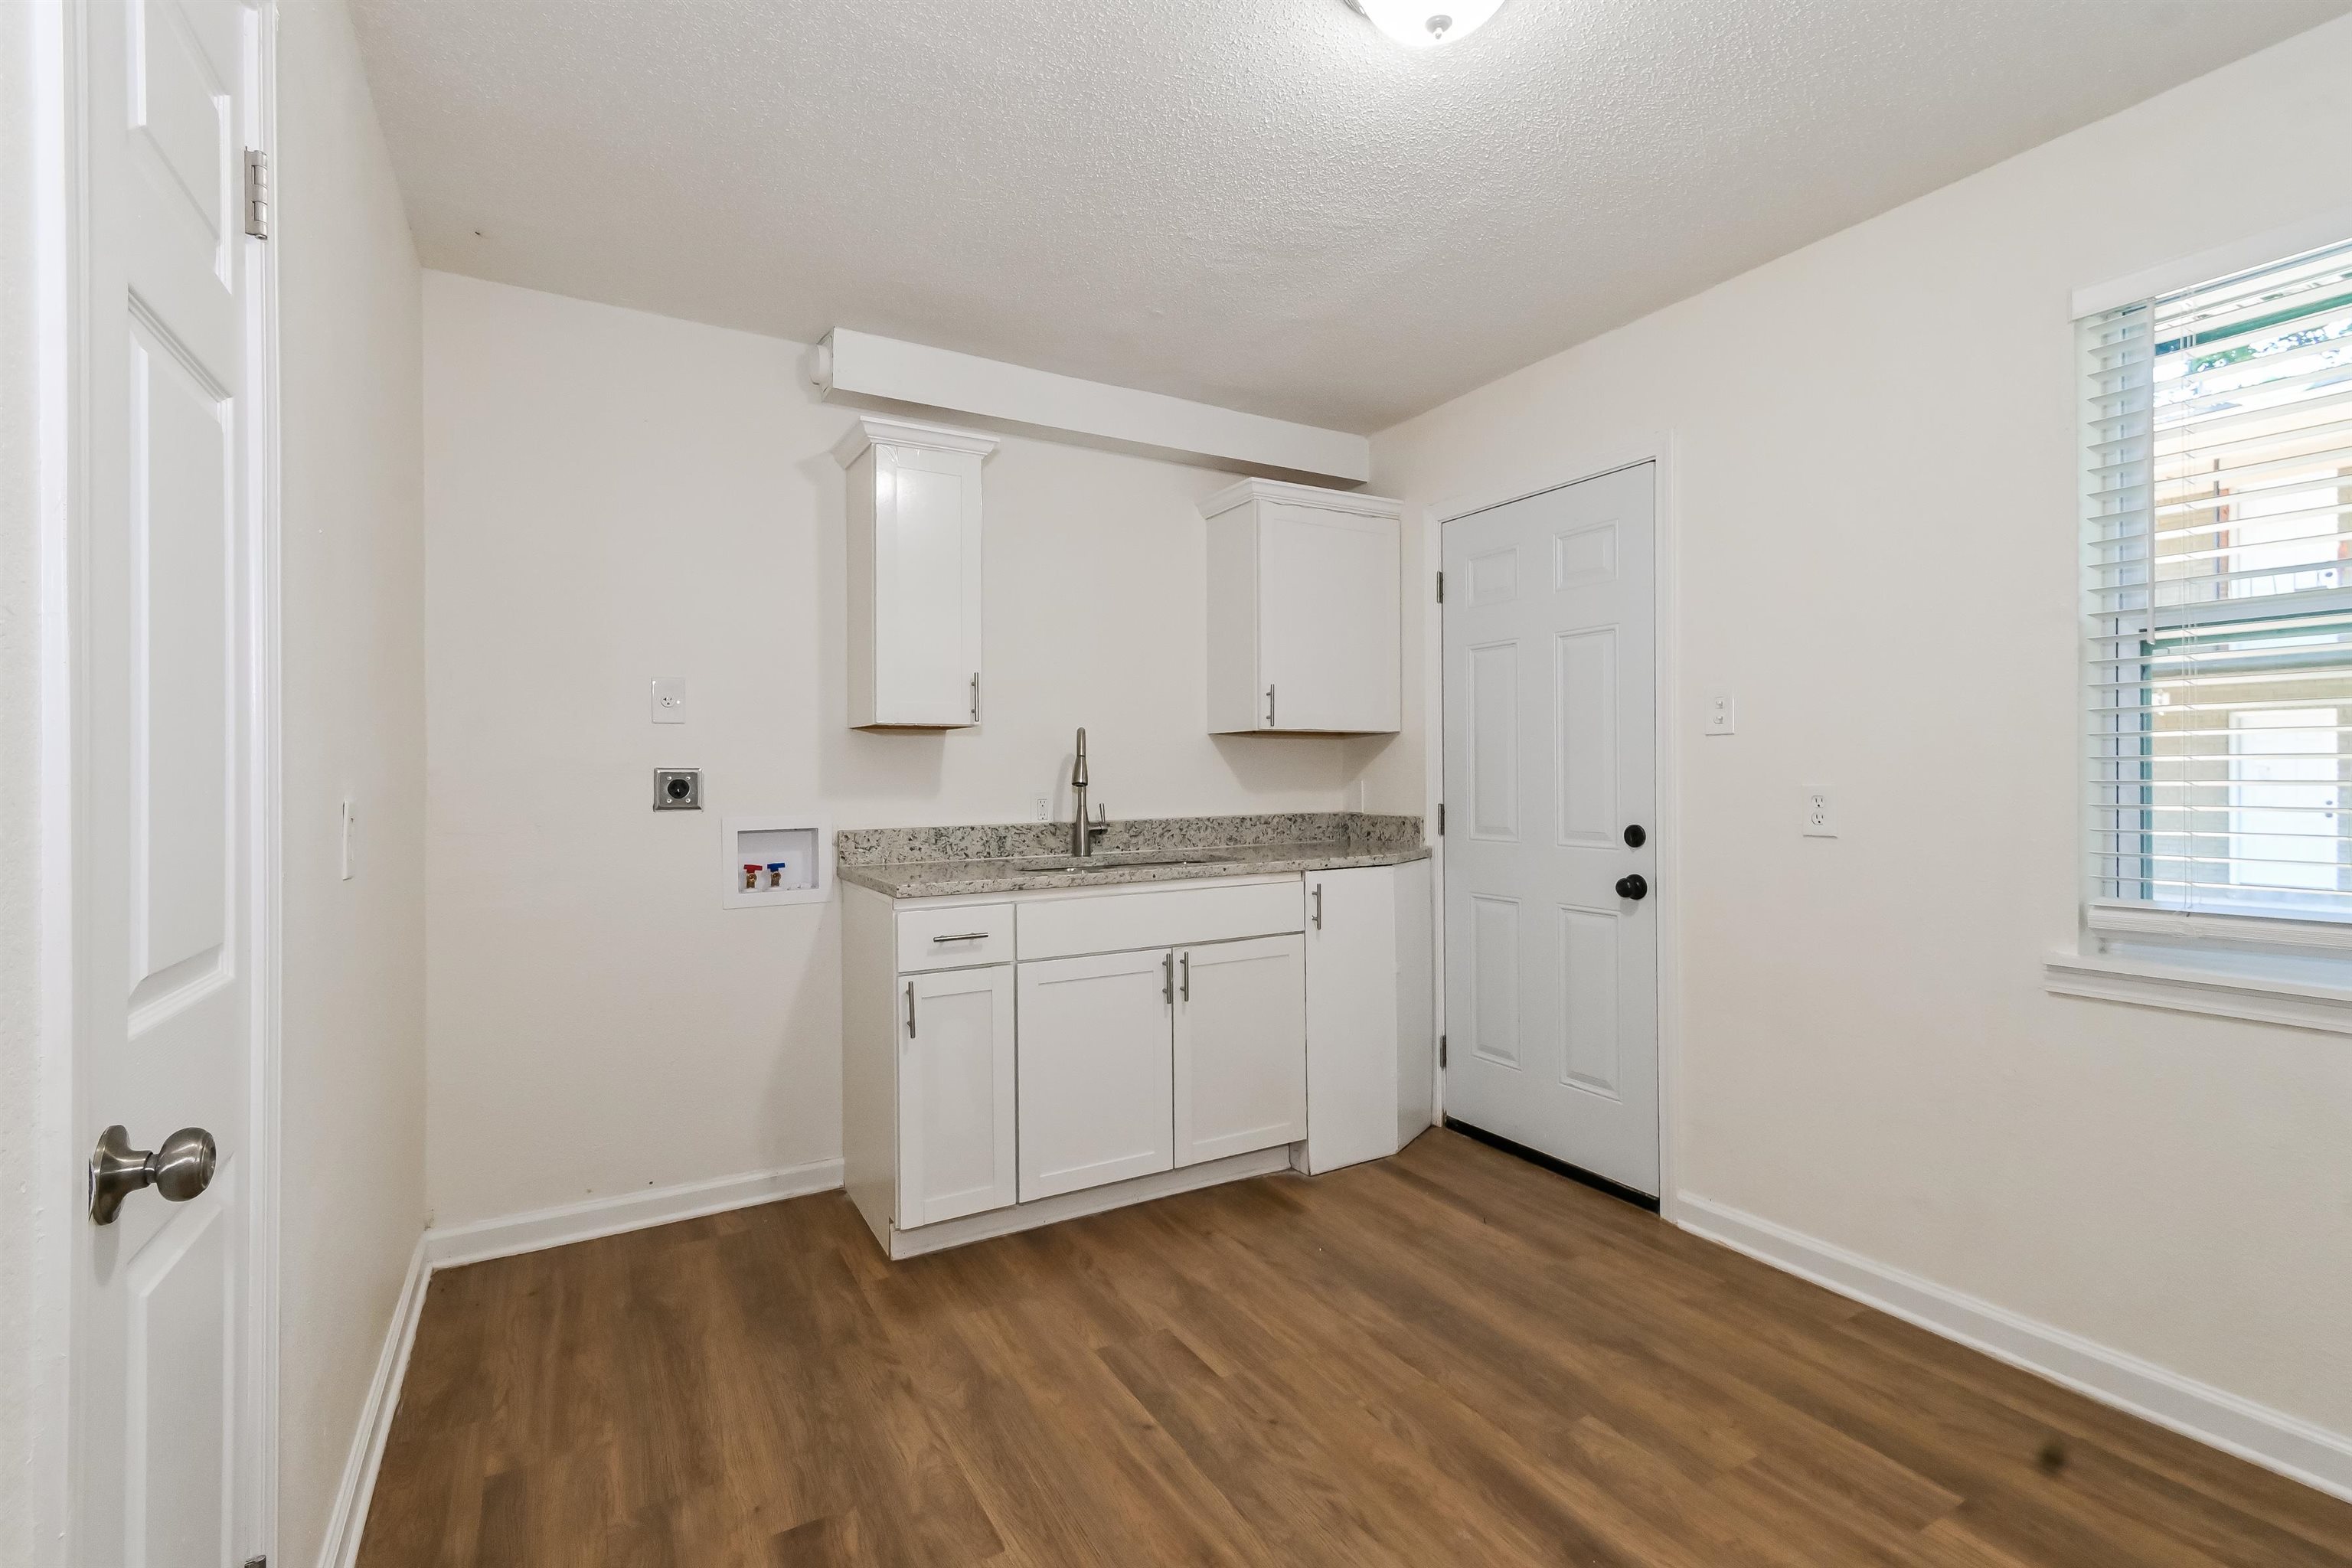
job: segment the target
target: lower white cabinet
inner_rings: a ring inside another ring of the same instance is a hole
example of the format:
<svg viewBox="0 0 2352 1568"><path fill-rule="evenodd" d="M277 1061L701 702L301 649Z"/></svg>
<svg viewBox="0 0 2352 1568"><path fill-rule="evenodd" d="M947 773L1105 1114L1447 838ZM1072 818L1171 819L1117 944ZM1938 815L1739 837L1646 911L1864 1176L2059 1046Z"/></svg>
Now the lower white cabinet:
<svg viewBox="0 0 2352 1568"><path fill-rule="evenodd" d="M1303 938L1288 934L1201 945L1176 950L1177 988L1173 1037L1174 1160L1181 1166L1295 1142L1307 1136L1306 978Z"/></svg>
<svg viewBox="0 0 2352 1568"><path fill-rule="evenodd" d="M1172 1168L1171 1048L1173 958L1163 949L1058 959L1018 964L1020 1148L1019 1198L1024 1202Z"/></svg>
<svg viewBox="0 0 2352 1568"><path fill-rule="evenodd" d="M1318 1171L1391 1152L1429 1121L1430 1054L1426 863L1294 876L1207 879L1167 887L1026 890L988 898L896 900L863 886L843 887L843 1184L886 1251L894 1258L1292 1164Z"/></svg>
<svg viewBox="0 0 2352 1568"><path fill-rule="evenodd" d="M1012 965L912 974L902 983L901 1066L898 1075L898 1225L909 1228L1011 1205L1016 1194L1014 984Z"/></svg>

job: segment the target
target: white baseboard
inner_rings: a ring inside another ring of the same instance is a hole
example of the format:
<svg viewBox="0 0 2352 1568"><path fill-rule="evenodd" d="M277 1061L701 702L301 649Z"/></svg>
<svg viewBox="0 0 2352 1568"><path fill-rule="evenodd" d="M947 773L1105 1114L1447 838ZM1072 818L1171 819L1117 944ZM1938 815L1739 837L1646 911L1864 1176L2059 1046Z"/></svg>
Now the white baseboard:
<svg viewBox="0 0 2352 1568"><path fill-rule="evenodd" d="M426 1243L432 1267L437 1269L560 1246L840 1187L843 1182L843 1162L833 1160L642 1191L427 1231Z"/></svg>
<svg viewBox="0 0 2352 1568"><path fill-rule="evenodd" d="M1683 1228L2106 1404L2332 1495L2352 1501L2352 1438L2135 1357L1711 1200L1681 1194L1677 1219Z"/></svg>
<svg viewBox="0 0 2352 1568"><path fill-rule="evenodd" d="M415 1248L369 1394L362 1406L320 1553L319 1568L352 1568L356 1562L369 1507L416 1332L431 1274L441 1268L528 1252L840 1187L843 1163L838 1159L646 1191L424 1232Z"/></svg>
<svg viewBox="0 0 2352 1568"><path fill-rule="evenodd" d="M320 1551L320 1568L351 1568L356 1561L374 1486L418 1325L431 1270L425 1237L420 1234L407 1268L376 1369L360 1415Z"/></svg>

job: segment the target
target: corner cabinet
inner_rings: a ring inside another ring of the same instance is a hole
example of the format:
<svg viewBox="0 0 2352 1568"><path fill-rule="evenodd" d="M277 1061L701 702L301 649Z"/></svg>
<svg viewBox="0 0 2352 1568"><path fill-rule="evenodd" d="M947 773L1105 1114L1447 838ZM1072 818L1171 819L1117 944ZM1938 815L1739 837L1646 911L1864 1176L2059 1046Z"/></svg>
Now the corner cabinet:
<svg viewBox="0 0 2352 1568"><path fill-rule="evenodd" d="M1211 733L1287 732L1357 734L1395 732L1401 726L1402 658L1401 503L1392 500L1252 479L1222 490L1201 504L1207 523L1208 728Z"/></svg>
<svg viewBox="0 0 2352 1568"><path fill-rule="evenodd" d="M979 723L983 698L982 465L997 444L992 437L963 429L865 414L834 448L847 475L847 571L848 713L852 728L966 728Z"/></svg>

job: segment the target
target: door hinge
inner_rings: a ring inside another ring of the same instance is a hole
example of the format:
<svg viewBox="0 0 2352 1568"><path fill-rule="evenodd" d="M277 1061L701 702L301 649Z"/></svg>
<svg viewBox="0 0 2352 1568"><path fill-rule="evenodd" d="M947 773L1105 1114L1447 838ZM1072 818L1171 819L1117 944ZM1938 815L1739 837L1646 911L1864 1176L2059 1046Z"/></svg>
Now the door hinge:
<svg viewBox="0 0 2352 1568"><path fill-rule="evenodd" d="M1445 805L1442 801L1436 806L1436 834L1442 837L1445 833L1446 827Z"/></svg>
<svg viewBox="0 0 2352 1568"><path fill-rule="evenodd" d="M1448 1054L1447 1037L1442 1033L1438 1044L1438 1052L1439 1067L1444 1068L1447 1065Z"/></svg>
<svg viewBox="0 0 2352 1568"><path fill-rule="evenodd" d="M246 212L244 230L248 237L266 239L269 237L270 196L268 155L265 150L247 148L245 152L245 194Z"/></svg>
<svg viewBox="0 0 2352 1568"><path fill-rule="evenodd" d="M1444 573L1441 571L1436 574L1436 589L1435 593L1436 602L1443 605L1444 596Z"/></svg>

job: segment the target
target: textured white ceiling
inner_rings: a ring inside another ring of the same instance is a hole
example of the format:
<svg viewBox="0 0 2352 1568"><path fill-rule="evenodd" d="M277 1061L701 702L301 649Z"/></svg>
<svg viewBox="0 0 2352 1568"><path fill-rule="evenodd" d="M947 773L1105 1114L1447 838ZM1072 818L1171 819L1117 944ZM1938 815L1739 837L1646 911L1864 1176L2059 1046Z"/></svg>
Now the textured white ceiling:
<svg viewBox="0 0 2352 1568"><path fill-rule="evenodd" d="M2347 0L1510 0L1482 33L1439 51L1403 51L1334 0L358 0L366 63L426 266L806 341L836 324L1340 428L1370 431L2346 10Z"/></svg>

